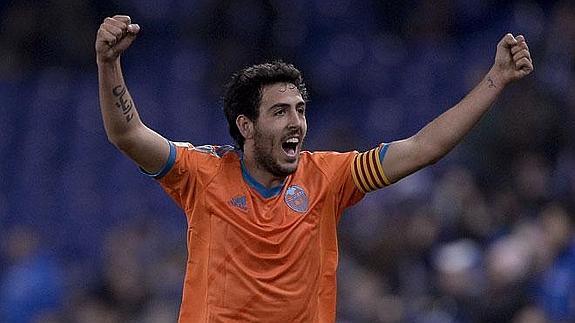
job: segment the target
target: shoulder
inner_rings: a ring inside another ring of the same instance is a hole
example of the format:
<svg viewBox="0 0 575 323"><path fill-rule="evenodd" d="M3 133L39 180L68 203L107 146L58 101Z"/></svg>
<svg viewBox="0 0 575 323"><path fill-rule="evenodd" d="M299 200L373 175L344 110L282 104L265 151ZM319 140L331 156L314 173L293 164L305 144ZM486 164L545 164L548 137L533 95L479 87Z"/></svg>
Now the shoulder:
<svg viewBox="0 0 575 323"><path fill-rule="evenodd" d="M202 153L206 155L218 158L222 158L229 154L229 153L233 153L238 154L239 150L233 146L229 145L208 145L194 146L188 143L187 149L194 152Z"/></svg>
<svg viewBox="0 0 575 323"><path fill-rule="evenodd" d="M194 145L188 142L172 142L177 149L178 157L183 157L184 159L212 161L216 162L231 156L240 157L241 151L235 147L230 145Z"/></svg>
<svg viewBox="0 0 575 323"><path fill-rule="evenodd" d="M218 170L225 160L239 160L241 155L241 151L233 146L229 145L194 145L188 142L172 142L177 151L176 165L183 170L189 170L209 173Z"/></svg>
<svg viewBox="0 0 575 323"><path fill-rule="evenodd" d="M342 152L330 151L318 151L314 152L306 151L300 152L300 161L304 169L308 170L311 168L319 169L323 173L331 177L337 172L341 172L346 170L358 154L357 151Z"/></svg>
<svg viewBox="0 0 575 323"><path fill-rule="evenodd" d="M187 142L179 142L171 141L172 144L177 148L181 149L190 150L194 148L194 147L191 143Z"/></svg>
<svg viewBox="0 0 575 323"><path fill-rule="evenodd" d="M322 164L329 163L327 164L335 163L339 163L349 161L353 159L359 153L356 151L341 152L331 151L318 151L314 152L308 151L302 151L300 155L301 160L304 161Z"/></svg>
<svg viewBox="0 0 575 323"><path fill-rule="evenodd" d="M325 151L313 152L305 151L300 154L301 167L298 171L297 179L306 184L308 189L319 189L324 191L328 191L336 197L336 203L344 208L355 203L363 196L356 186L353 178L352 169L358 155L357 151L340 152L332 151Z"/></svg>

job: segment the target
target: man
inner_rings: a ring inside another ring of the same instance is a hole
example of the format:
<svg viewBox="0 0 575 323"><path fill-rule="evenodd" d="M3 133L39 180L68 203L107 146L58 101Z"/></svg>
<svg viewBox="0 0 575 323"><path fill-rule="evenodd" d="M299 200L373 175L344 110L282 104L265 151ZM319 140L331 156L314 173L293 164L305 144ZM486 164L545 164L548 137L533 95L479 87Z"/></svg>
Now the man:
<svg viewBox="0 0 575 323"><path fill-rule="evenodd" d="M231 134L239 146L197 146L169 141L143 124L124 82L120 65L120 54L130 46L141 29L125 15L105 19L98 31L96 43L101 111L109 140L135 162L145 172L155 177L163 188L184 209L188 222L188 257L179 322L335 322L336 271L338 254L336 225L345 208L358 202L366 193L390 184L440 159L455 146L489 108L506 85L531 73L533 66L524 36L505 35L498 44L494 64L486 76L463 100L408 139L380 145L364 153L307 152L301 150L307 129L305 113L307 94L300 72L291 65L279 62L256 65L243 70L233 76L225 94L224 107Z"/></svg>

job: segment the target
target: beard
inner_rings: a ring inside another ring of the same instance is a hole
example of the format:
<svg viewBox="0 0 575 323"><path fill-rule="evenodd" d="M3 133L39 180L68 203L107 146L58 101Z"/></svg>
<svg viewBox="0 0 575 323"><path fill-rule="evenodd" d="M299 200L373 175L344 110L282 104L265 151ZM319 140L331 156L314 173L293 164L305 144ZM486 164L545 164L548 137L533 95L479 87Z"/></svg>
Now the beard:
<svg viewBox="0 0 575 323"><path fill-rule="evenodd" d="M274 143L273 137L265 134L256 126L254 136L254 156L258 165L274 176L280 178L286 177L296 171L297 167L282 166L273 155Z"/></svg>

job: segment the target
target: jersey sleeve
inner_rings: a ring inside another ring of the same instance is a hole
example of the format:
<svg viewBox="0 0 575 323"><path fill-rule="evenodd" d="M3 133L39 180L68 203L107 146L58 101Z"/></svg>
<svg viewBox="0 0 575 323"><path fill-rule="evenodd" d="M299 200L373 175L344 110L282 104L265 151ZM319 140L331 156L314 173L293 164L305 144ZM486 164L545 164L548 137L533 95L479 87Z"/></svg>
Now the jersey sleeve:
<svg viewBox="0 0 575 323"><path fill-rule="evenodd" d="M340 214L344 209L355 204L361 200L365 194L357 188L353 180L350 166L354 159L358 154L357 150L352 152L346 152L342 153L338 152L327 152L313 153L320 156L320 162L318 164L328 181L325 186L335 195L335 205L337 210L336 214Z"/></svg>
<svg viewBox="0 0 575 323"><path fill-rule="evenodd" d="M186 196L193 194L197 177L192 174L196 173L197 165L194 156L190 154L194 147L191 143L185 143L168 141L170 149L168 160L162 169L158 172L152 174L140 169L143 173L157 180L160 185L164 190L182 209L186 210Z"/></svg>
<svg viewBox="0 0 575 323"><path fill-rule="evenodd" d="M184 211L191 208L199 187L202 187L202 183L207 181L211 174L215 172L219 164L205 148L206 146L196 147L189 143L169 141L170 149L169 157L164 167L158 173L154 174L145 173L158 181L160 185L164 190ZM213 146L209 146L214 151L217 147Z"/></svg>
<svg viewBox="0 0 575 323"><path fill-rule="evenodd" d="M367 193L391 184L385 173L382 166L382 161L387 149L386 143L381 145L365 152L359 152L355 151L346 153L340 153L332 152L324 154L324 170L330 179L330 184L336 191L341 207L345 208L353 205L362 199L366 193Z"/></svg>

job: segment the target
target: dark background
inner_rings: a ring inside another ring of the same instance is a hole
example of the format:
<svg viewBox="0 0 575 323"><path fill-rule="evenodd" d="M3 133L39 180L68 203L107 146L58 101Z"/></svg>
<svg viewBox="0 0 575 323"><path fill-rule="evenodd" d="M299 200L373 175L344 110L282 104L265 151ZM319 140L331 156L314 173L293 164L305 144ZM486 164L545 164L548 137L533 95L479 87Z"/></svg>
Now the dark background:
<svg viewBox="0 0 575 323"><path fill-rule="evenodd" d="M530 77L511 85L465 141L439 163L366 198L347 212L340 224L340 249L338 322L575 322L575 244L573 226L575 199L575 6L572 1L422 1L282 0L190 1L37 1L0 1L0 322L173 322L177 318L185 261L185 217L153 181L140 174L136 167L107 141L99 114L94 44L96 31L104 18L118 13L127 14L143 28L137 40L122 58L126 80L144 121L169 139L200 144L232 144L222 110L223 85L232 72L251 64L278 58L293 63L303 71L311 96L308 112L307 150L363 150L411 135L463 97L482 78L492 64L497 42L507 32L526 35L536 70Z"/></svg>

